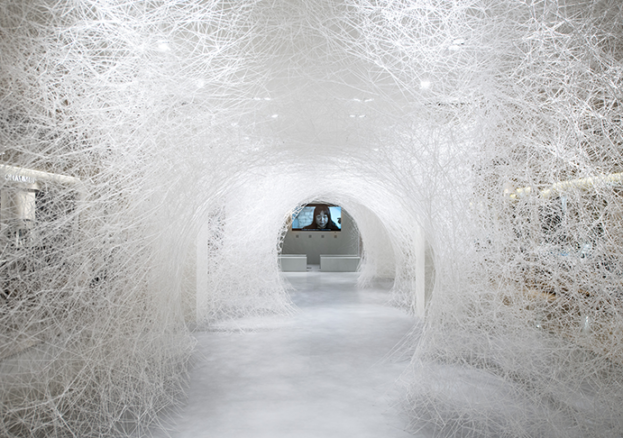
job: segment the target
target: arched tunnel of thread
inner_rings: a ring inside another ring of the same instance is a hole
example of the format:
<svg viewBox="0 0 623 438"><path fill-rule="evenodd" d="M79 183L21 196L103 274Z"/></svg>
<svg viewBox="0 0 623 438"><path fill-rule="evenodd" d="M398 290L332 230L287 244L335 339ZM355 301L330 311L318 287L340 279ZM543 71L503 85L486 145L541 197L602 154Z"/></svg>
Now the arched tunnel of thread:
<svg viewBox="0 0 623 438"><path fill-rule="evenodd" d="M7 0L0 2L0 163L1 223L0 358L0 433L6 437L130 435L158 421L158 413L181 398L193 342L188 323L205 304L204 318L233 317L261 312L287 313L291 308L275 262L283 214L300 200L335 194L336 200L363 206L385 222L387 237L369 230L367 240L390 238L402 286L394 289L404 306L412 297L415 225L421 226L435 255L435 285L422 335L415 347L406 399L414 429L429 429L438 436L619 436L623 430L622 311L621 89L623 82L622 6L618 0L590 1L442 0L244 1L59 2ZM196 241L204 231L211 246L208 296L196 296ZM368 266L361 273L371 279L378 273ZM249 209L267 214L249 218Z"/></svg>

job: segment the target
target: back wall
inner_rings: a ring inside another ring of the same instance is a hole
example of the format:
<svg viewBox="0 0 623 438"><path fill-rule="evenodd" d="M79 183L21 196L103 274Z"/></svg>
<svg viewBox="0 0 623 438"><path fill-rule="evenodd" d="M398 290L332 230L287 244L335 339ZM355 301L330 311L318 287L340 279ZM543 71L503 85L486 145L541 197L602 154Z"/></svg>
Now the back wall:
<svg viewBox="0 0 623 438"><path fill-rule="evenodd" d="M320 264L320 255L360 255L359 233L354 221L350 215L342 208L342 230L338 232L304 231L293 231L289 229L283 241L282 254L306 254L308 264Z"/></svg>

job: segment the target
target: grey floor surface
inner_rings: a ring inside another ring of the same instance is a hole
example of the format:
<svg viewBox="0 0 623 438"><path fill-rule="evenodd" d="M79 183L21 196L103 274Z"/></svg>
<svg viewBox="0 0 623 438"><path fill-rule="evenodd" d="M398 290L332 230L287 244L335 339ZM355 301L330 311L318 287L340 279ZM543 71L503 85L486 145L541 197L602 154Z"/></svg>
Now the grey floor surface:
<svg viewBox="0 0 623 438"><path fill-rule="evenodd" d="M299 310L291 317L251 318L224 323L196 332L197 348L187 401L169 423L168 435L160 432L154 436L181 438L334 438L404 438L414 436L407 431L407 422L400 409L400 386L396 383L408 363L408 355L396 353L396 347L414 327L416 320L402 311L387 304L390 293L383 287L360 290L355 287L356 273L284 273L285 278L295 287L291 297Z"/></svg>

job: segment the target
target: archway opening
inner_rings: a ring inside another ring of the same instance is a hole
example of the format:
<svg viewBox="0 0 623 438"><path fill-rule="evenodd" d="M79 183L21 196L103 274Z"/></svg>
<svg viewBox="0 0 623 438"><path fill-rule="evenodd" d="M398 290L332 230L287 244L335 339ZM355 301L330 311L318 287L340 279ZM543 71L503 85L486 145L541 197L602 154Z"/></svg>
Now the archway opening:
<svg viewBox="0 0 623 438"><path fill-rule="evenodd" d="M382 219L369 208L356 201L334 197L327 197L320 200L300 203L286 213L279 238L277 255L280 272L301 272L317 270L323 272L358 272L358 285L363 286L380 280L392 287L396 272L395 246ZM331 209L331 219L339 225L339 230L318 228L314 223L313 212L326 207Z"/></svg>
<svg viewBox="0 0 623 438"><path fill-rule="evenodd" d="M287 214L283 232L279 246L279 265L282 272L299 272L311 270L318 270L336 272L357 272L361 258L360 234L354 219L344 207L332 203L319 201L299 206Z"/></svg>

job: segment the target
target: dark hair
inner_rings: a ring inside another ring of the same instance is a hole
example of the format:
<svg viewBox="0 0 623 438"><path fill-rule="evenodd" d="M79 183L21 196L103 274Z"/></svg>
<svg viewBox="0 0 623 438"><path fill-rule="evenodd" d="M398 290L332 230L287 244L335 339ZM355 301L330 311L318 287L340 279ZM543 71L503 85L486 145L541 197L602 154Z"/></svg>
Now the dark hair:
<svg viewBox="0 0 623 438"><path fill-rule="evenodd" d="M319 226L316 222L316 216L323 212L327 214L328 218L328 224L332 223L331 213L330 208L326 205L319 205L314 208L313 215L313 219L311 224L309 225Z"/></svg>

